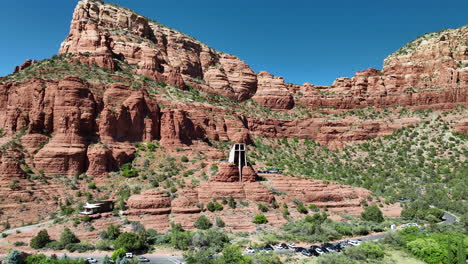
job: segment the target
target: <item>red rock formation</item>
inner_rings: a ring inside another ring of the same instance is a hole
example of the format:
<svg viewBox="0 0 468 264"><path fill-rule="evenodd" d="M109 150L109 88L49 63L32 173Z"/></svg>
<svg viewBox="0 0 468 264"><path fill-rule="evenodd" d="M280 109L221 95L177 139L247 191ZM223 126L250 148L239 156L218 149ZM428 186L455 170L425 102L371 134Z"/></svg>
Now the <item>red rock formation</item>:
<svg viewBox="0 0 468 264"><path fill-rule="evenodd" d="M257 81L256 76L249 66L235 56L219 53L206 45L190 37L151 21L128 10L95 1L85 0L78 3L74 13L69 36L62 44L59 53L86 54L81 57L82 62L90 64L95 63L113 69L117 68L112 57L124 59L130 64L138 66L137 73L153 78L157 72L180 72L184 78L190 80L196 78L206 82L216 84L218 79L224 82L222 87L212 86L217 89L221 89L228 93L230 97L240 100L245 100L253 96L256 90ZM169 75L167 79L172 85L181 86L180 78ZM217 69L216 77L210 73L205 76L211 66Z"/></svg>
<svg viewBox="0 0 468 264"><path fill-rule="evenodd" d="M216 175L211 179L211 181L220 182L239 182L239 169L237 165L233 163L225 162L223 162L218 164L218 171Z"/></svg>
<svg viewBox="0 0 468 264"><path fill-rule="evenodd" d="M253 142L250 136L249 130L245 128L244 128L240 131L236 133L231 137L230 138L231 141L237 143L243 143L249 145L253 143Z"/></svg>
<svg viewBox="0 0 468 264"><path fill-rule="evenodd" d="M257 92L252 99L260 105L274 109L290 109L294 107L294 99L287 87L282 77L275 77L267 72L260 72L257 77L258 77L258 85Z"/></svg>
<svg viewBox="0 0 468 264"><path fill-rule="evenodd" d="M37 62L36 60L32 61L34 60L28 59L19 66L16 66L13 72L13 73L17 73L29 67L36 62Z"/></svg>
<svg viewBox="0 0 468 264"><path fill-rule="evenodd" d="M44 170L48 174L72 175L84 171L85 167L86 153L86 140L84 136L94 130L95 108L96 107L93 96L89 89L83 81L74 77L68 77L59 82L53 105L54 109L53 124L55 134L46 146L37 153L34 158L35 168Z"/></svg>
<svg viewBox="0 0 468 264"><path fill-rule="evenodd" d="M468 25L457 29L451 29L424 35L406 45L385 59L383 70L369 69L359 72L352 78L338 78L332 86L314 90L306 89L305 96L300 99L298 103L310 107L330 107L346 109L371 106L384 107L396 105L411 106L447 104L449 108L451 103L466 103L468 86L468 48L466 44L466 39L468 35Z"/></svg>
<svg viewBox="0 0 468 264"><path fill-rule="evenodd" d="M87 155L88 163L88 168L86 172L87 175L95 177L101 177L107 174L107 173L112 167L110 159L111 155L111 150L107 147L101 144L96 144L88 147Z"/></svg>
<svg viewBox="0 0 468 264"><path fill-rule="evenodd" d="M244 166L242 169L242 181L245 182L255 182L258 176L254 169L249 165L250 166Z"/></svg>
<svg viewBox="0 0 468 264"><path fill-rule="evenodd" d="M163 214L169 214L171 211L171 201L169 195L160 192L156 190L150 190L142 192L141 194L131 196L127 202L128 209L127 214L131 215L144 214L158 215Z"/></svg>

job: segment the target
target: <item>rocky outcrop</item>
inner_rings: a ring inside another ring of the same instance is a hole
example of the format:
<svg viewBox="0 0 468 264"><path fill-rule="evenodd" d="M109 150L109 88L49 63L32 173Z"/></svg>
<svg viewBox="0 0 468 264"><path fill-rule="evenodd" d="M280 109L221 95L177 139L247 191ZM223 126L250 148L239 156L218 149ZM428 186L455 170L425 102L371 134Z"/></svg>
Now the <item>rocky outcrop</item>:
<svg viewBox="0 0 468 264"><path fill-rule="evenodd" d="M38 61L34 60L34 61L30 59L29 59L27 60L20 65L15 67L14 71L13 72L13 73L17 73L29 67Z"/></svg>
<svg viewBox="0 0 468 264"><path fill-rule="evenodd" d="M258 75L258 85L257 92L252 99L254 101L262 106L274 109L292 109L294 106L294 99L292 95L289 91L282 77L276 77L267 72L260 72Z"/></svg>
<svg viewBox="0 0 468 264"><path fill-rule="evenodd" d="M183 87L180 77L170 73L175 72L182 74L180 76L189 81L193 79L212 84L215 89L220 89L230 97L241 101L252 97L256 90L257 84L256 74L252 71L248 65L235 56L217 52L206 45L188 36L149 20L124 8L119 8L97 1L85 0L79 2L74 13L69 36L61 45L60 53L66 53L81 54L82 62L90 64L94 63L114 70L117 66L112 58L119 58L138 68L135 72L157 79L158 73L168 73L167 82L178 87Z"/></svg>
<svg viewBox="0 0 468 264"><path fill-rule="evenodd" d="M223 162L218 164L218 170L217 174L210 180L217 182L239 182L239 169L237 165L233 163L225 162Z"/></svg>
<svg viewBox="0 0 468 264"><path fill-rule="evenodd" d="M111 153L112 153L110 149L106 146L101 144L96 144L88 147L87 156L88 164L88 168L86 172L87 175L95 177L101 177L105 175L109 171L112 169L112 161L109 159L112 157Z"/></svg>
<svg viewBox="0 0 468 264"><path fill-rule="evenodd" d="M130 215L141 214L149 214L153 215L168 214L171 212L171 200L169 195L160 192L156 190L150 190L142 192L141 194L131 196L127 202L127 206L129 209L126 213Z"/></svg>
<svg viewBox="0 0 468 264"><path fill-rule="evenodd" d="M54 99L53 107L54 111L53 120L54 135L51 139L48 144L37 153L34 158L35 168L44 170L45 173L50 174L72 175L85 170L85 161L87 148L85 135L93 132L95 125L94 121L96 105L92 94L84 82L78 78L73 77L69 77L59 82Z"/></svg>
<svg viewBox="0 0 468 264"><path fill-rule="evenodd" d="M377 107L385 107L397 105L408 106L424 106L428 107L445 105L450 108L454 103L467 103L468 77L468 25L457 29L451 29L433 33L428 33L409 43L385 59L383 70L369 69L359 72L352 78L339 78L329 87L314 87L309 84L304 84L303 95L297 103L311 107L331 107L343 109L372 106Z"/></svg>
<svg viewBox="0 0 468 264"><path fill-rule="evenodd" d="M254 169L250 165L248 166L244 166L242 169L242 181L245 182L254 182L257 180L258 176Z"/></svg>

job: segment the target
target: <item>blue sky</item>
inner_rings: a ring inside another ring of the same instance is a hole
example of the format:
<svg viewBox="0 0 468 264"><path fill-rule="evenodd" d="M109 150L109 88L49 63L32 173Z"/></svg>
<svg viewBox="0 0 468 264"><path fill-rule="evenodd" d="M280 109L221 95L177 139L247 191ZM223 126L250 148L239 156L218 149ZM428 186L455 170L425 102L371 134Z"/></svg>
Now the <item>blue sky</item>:
<svg viewBox="0 0 468 264"><path fill-rule="evenodd" d="M468 24L468 0L353 0L325 0L321 1L307 0L238 0L234 1L192 0L163 1L159 0L112 0L111 2L130 8L144 15L192 36L216 49L236 55L247 62L256 72L266 70L276 75L285 77L286 81L301 84L307 81L319 85L329 85L336 78L342 76L352 76L355 71L371 67L381 68L385 57L406 43L427 32L432 32L447 28L455 28ZM78 0L23 0L19 1L2 1L0 11L0 32L2 37L0 43L0 76L10 74L14 67L29 58L44 59L56 54L62 41L67 35L73 10Z"/></svg>

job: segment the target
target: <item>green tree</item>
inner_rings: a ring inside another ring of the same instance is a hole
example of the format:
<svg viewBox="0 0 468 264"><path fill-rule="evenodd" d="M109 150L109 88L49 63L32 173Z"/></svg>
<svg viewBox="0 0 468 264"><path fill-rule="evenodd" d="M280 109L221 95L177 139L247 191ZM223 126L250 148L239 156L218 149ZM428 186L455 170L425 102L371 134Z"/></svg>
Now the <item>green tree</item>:
<svg viewBox="0 0 468 264"><path fill-rule="evenodd" d="M382 212L377 205L372 205L365 208L364 212L361 213L361 217L363 220L376 222L380 223L384 221L384 218Z"/></svg>
<svg viewBox="0 0 468 264"><path fill-rule="evenodd" d="M120 227L117 225L109 225L106 230L101 232L100 235L101 238L103 239L114 240L121 234Z"/></svg>
<svg viewBox="0 0 468 264"><path fill-rule="evenodd" d="M44 248L47 244L47 243L51 242L48 232L44 229L39 232L36 237L32 238L32 239L30 242L30 244L31 248L35 249L39 249Z"/></svg>
<svg viewBox="0 0 468 264"><path fill-rule="evenodd" d="M70 244L77 243L81 242L80 241L76 236L70 229L66 227L61 234L60 239L60 244L64 247Z"/></svg>
<svg viewBox="0 0 468 264"><path fill-rule="evenodd" d="M419 238L406 244L407 246L414 255L428 263L432 264L443 263L445 256L446 252L437 241L431 238Z"/></svg>
<svg viewBox="0 0 468 264"><path fill-rule="evenodd" d="M4 263L7 264L21 264L23 259L21 254L20 252L16 250L11 250L13 251L10 251L6 258L5 257Z"/></svg>
<svg viewBox="0 0 468 264"><path fill-rule="evenodd" d="M138 235L134 233L124 232L123 234L122 232L114 242L114 248L123 248L128 251L136 251L141 250L145 247L143 242Z"/></svg>
<svg viewBox="0 0 468 264"><path fill-rule="evenodd" d="M466 261L467 257L465 251L464 242L462 238L458 243L457 252L457 264L466 264Z"/></svg>
<svg viewBox="0 0 468 264"><path fill-rule="evenodd" d="M171 231L170 240L171 245L177 249L183 250L187 250L192 244L192 239L193 235L191 232L185 231Z"/></svg>
<svg viewBox="0 0 468 264"><path fill-rule="evenodd" d="M116 250L112 253L111 259L115 261L117 258L121 258L124 257L127 251L125 248L120 248Z"/></svg>
<svg viewBox="0 0 468 264"><path fill-rule="evenodd" d="M257 214L253 219L253 223L258 224L264 224L268 223L268 220L264 214Z"/></svg>
<svg viewBox="0 0 468 264"><path fill-rule="evenodd" d="M201 215L201 216L197 218L194 225L197 229L206 230L211 228L212 227L212 223L210 221L205 215Z"/></svg>
<svg viewBox="0 0 468 264"><path fill-rule="evenodd" d="M371 259L383 259L384 255L384 251L382 247L376 243L368 242L364 243L357 247L353 247L349 248L344 252L346 256L352 259L360 261L365 261Z"/></svg>
<svg viewBox="0 0 468 264"><path fill-rule="evenodd" d="M106 255L103 260L102 264L113 264L113 262L111 258Z"/></svg>
<svg viewBox="0 0 468 264"><path fill-rule="evenodd" d="M217 259L215 263L218 264L252 264L252 259L248 256L243 256L239 246L238 246L234 244L232 245L226 246L222 252L221 256Z"/></svg>
<svg viewBox="0 0 468 264"><path fill-rule="evenodd" d="M186 264L213 264L214 262L211 252L204 250L201 250L197 251L190 251L185 253L184 255L184 259Z"/></svg>

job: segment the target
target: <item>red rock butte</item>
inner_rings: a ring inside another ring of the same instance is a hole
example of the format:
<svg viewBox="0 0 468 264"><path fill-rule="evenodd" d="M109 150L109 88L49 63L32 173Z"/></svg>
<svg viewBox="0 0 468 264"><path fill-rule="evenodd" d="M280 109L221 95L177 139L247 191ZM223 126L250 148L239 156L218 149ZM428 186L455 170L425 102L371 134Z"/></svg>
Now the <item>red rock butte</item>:
<svg viewBox="0 0 468 264"><path fill-rule="evenodd" d="M317 109L345 111L366 107L380 108L398 106L421 109L451 109L457 105L468 105L468 26L423 35L387 57L382 70L367 69L350 78L339 78L330 86L318 86L308 83L301 85L287 83L284 79L265 72L256 73L243 61L235 56L217 51L191 37L141 16L129 10L95 0L81 0L76 6L71 23L70 33L61 46L59 52L64 68L87 65L89 69L99 65L99 70L117 81L99 82L100 76L79 76L76 71L61 77L60 71L53 67L56 60L28 61L14 69L15 73L0 79L0 126L5 134L0 140L3 149L0 155L0 199L10 199L1 206L17 208L16 200L27 202L32 211L45 215L53 209L53 196L66 196L59 184L38 183L34 192L11 190L8 186L16 179L26 186L25 173L28 169L49 176L72 176L84 173L99 178L133 160L136 152L135 143L157 141L168 150L216 141L230 141L251 144L254 137L313 139L323 145L336 148L392 133L396 129L420 122L419 118L399 118L392 120L364 120L349 118L337 120L305 115L295 118L281 118L281 114L294 116L304 108L313 113ZM241 173L248 176L245 181L236 182L236 169L227 164L220 164L220 171L213 179L200 183L196 190L184 190L177 199L172 200L154 189L129 199L129 215L144 213L166 217L170 212L179 215L199 212L195 205L217 197L236 197L247 200L268 202L275 198L265 185L254 181L255 171L247 165ZM366 190L355 191L349 187L301 179L295 187L284 186L285 179L279 176L271 181L293 197L306 200L336 202L351 199L354 207L358 200L369 195ZM175 88L171 94L164 94L162 90L151 91L145 84L145 78ZM200 91L220 100L216 104L209 100L201 102L195 100ZM454 126L459 131L468 131L468 121L456 119ZM301 194L304 189L309 187L317 191L307 197ZM193 96L184 100L176 100L175 93ZM123 65L132 73L124 76L121 72ZM261 111L272 114L266 117L259 115ZM225 222L235 222L236 215ZM41 205L40 200L48 201Z"/></svg>

